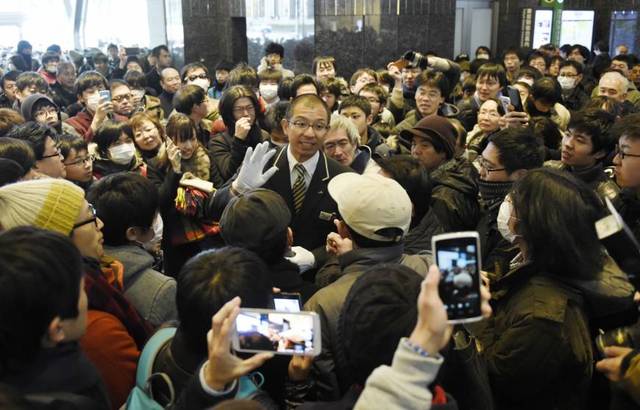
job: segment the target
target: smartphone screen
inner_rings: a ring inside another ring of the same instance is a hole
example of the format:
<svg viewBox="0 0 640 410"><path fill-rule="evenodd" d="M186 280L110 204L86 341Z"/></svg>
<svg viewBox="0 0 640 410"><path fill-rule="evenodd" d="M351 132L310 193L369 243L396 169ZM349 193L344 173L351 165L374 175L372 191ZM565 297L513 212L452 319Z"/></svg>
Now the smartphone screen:
<svg viewBox="0 0 640 410"><path fill-rule="evenodd" d="M285 312L300 312L301 308L300 294L296 293L278 293L273 295L274 305L275 310Z"/></svg>
<svg viewBox="0 0 640 410"><path fill-rule="evenodd" d="M109 90L100 90L99 92L100 100L103 101L111 101L111 94Z"/></svg>
<svg viewBox="0 0 640 410"><path fill-rule="evenodd" d="M319 323L315 314L310 312L292 313L272 311L254 311L250 309L241 309L236 321L236 334L237 340L234 341L234 347L241 351L268 351L283 354L315 355L319 353L319 348L316 344L319 339Z"/></svg>
<svg viewBox="0 0 640 410"><path fill-rule="evenodd" d="M480 279L480 268L478 254L478 239L474 237L460 237L439 240L435 241L436 262L441 272L439 292L447 311L449 321L465 321L466 319L477 318L481 316Z"/></svg>

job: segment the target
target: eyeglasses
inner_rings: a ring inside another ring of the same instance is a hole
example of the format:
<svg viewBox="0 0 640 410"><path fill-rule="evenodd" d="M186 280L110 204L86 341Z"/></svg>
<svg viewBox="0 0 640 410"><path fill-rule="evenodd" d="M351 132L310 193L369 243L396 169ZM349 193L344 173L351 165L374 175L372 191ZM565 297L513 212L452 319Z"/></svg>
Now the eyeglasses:
<svg viewBox="0 0 640 410"><path fill-rule="evenodd" d="M310 126L316 134L319 134L327 132L329 128L329 126L322 122L317 122L312 124L305 120L299 120L291 121L287 120L288 123L294 128L304 133Z"/></svg>
<svg viewBox="0 0 640 410"><path fill-rule="evenodd" d="M255 107L252 105L246 105L248 106L240 107L234 107L233 109L233 113L236 114L242 114L246 112L249 113L254 113L255 111Z"/></svg>
<svg viewBox="0 0 640 410"><path fill-rule="evenodd" d="M98 219L96 211L92 204L88 204L88 208L91 213L93 217L87 220L73 225L72 230L72 231L87 224L94 223L97 229L98 225L97 219Z"/></svg>
<svg viewBox="0 0 640 410"><path fill-rule="evenodd" d="M90 156L78 158L72 162L66 163L63 164L66 166L73 166L81 164L92 163L95 159L94 155L90 155Z"/></svg>
<svg viewBox="0 0 640 410"><path fill-rule="evenodd" d="M190 81L194 81L197 79L208 79L208 75L205 73L201 73L203 74L195 75L191 75L187 77L187 80Z"/></svg>
<svg viewBox="0 0 640 410"><path fill-rule="evenodd" d="M112 97L112 101L119 103L125 100L126 100L130 101L132 98L133 97L132 94L123 94L121 95L120 95Z"/></svg>
<svg viewBox="0 0 640 410"><path fill-rule="evenodd" d="M46 115L57 115L57 110L53 107L47 107L49 108L44 108L35 112L35 117L42 117Z"/></svg>
<svg viewBox="0 0 640 410"><path fill-rule="evenodd" d="M56 157L62 156L59 148L57 146L55 149L55 153L50 155L43 155L42 158L43 159L51 158Z"/></svg>
<svg viewBox="0 0 640 410"><path fill-rule="evenodd" d="M506 169L504 168L490 168L490 166L487 160L480 156L479 156L477 160L480 167L484 169L487 173L503 171Z"/></svg>
<svg viewBox="0 0 640 410"><path fill-rule="evenodd" d="M640 157L640 155L636 154L632 154L626 153L625 152L621 150L619 145L616 145L615 150L615 154L619 156L620 158L620 160L622 160L626 157Z"/></svg>

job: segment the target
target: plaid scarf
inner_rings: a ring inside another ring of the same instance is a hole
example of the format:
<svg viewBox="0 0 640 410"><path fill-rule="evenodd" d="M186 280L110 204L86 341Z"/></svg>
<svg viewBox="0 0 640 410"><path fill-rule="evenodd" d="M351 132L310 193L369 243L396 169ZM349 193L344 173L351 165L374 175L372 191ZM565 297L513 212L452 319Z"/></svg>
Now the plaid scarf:
<svg viewBox="0 0 640 410"><path fill-rule="evenodd" d="M96 310L108 313L116 317L123 323L129 334L134 340L139 350L142 350L148 338L152 334L152 329L127 300L123 294L122 283L118 278L122 278L123 268L121 263L112 259L105 261L104 268L97 260L89 258L84 258L85 276L85 290L87 294L89 305L89 309ZM109 284L109 280L113 281L113 285Z"/></svg>

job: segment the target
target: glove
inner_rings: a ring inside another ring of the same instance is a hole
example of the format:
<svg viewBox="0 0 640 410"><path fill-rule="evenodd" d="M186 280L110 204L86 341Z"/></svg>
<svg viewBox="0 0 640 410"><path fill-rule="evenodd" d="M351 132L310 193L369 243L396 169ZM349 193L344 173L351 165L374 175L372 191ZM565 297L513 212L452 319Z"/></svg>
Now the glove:
<svg viewBox="0 0 640 410"><path fill-rule="evenodd" d="M285 258L298 266L301 274L315 267L315 257L313 253L302 247L298 246L295 246L290 249L294 253L293 256L287 257Z"/></svg>
<svg viewBox="0 0 640 410"><path fill-rule="evenodd" d="M255 150L250 147L246 151L244 159L237 178L232 184L232 188L237 192L241 194L254 189L262 187L279 169L273 165L267 172L262 172L265 166L268 162L277 152L273 149L269 150L269 143L265 141L256 146Z"/></svg>

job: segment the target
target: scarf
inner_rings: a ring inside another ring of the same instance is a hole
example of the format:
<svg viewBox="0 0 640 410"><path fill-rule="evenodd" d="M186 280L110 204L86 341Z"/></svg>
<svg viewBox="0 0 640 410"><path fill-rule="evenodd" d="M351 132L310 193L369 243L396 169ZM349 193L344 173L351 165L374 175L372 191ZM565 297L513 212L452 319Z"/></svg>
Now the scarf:
<svg viewBox="0 0 640 410"><path fill-rule="evenodd" d="M204 148L199 145L193 155L188 159L182 159L181 164L182 172L184 173L189 172L198 178L209 181L210 177L210 159L208 154Z"/></svg>
<svg viewBox="0 0 640 410"><path fill-rule="evenodd" d="M496 210L504 200L506 196L511 190L513 183L512 181L500 182L490 182L479 179L477 182L482 202L488 211Z"/></svg>
<svg viewBox="0 0 640 410"><path fill-rule="evenodd" d="M120 320L127 330L129 334L134 340L139 350L142 350L147 340L151 333L151 328L138 313L124 296L121 280L123 276L123 268L122 264L112 259L108 260L106 258L104 268L99 261L89 258L84 258L85 276L85 290L87 294L89 305L89 309L96 310L108 313L114 316ZM111 281L113 285L108 282Z"/></svg>

